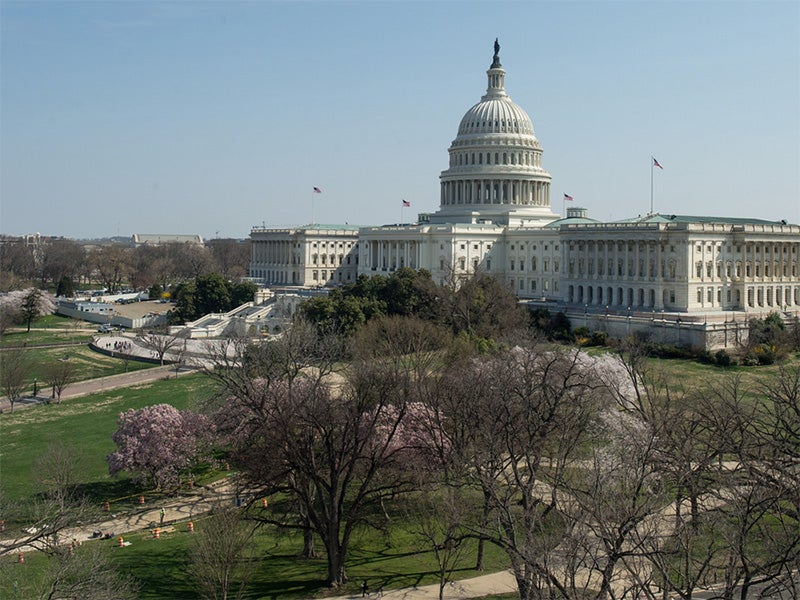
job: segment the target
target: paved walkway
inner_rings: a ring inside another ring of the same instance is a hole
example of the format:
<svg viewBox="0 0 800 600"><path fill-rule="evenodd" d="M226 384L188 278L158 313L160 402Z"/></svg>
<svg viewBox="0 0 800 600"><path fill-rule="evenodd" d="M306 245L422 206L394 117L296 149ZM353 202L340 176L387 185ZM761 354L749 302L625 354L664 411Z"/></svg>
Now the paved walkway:
<svg viewBox="0 0 800 600"><path fill-rule="evenodd" d="M108 390L122 388L176 376L175 366L166 365L114 375L76 382L66 387L61 397L62 401ZM44 386L36 397L30 395L19 398L14 404L14 410L40 405L49 401L48 387ZM108 343L112 349L116 342L132 342L132 338L112 335L100 338L101 347ZM11 411L11 403L3 396L0 400L0 412ZM145 356L148 351L134 344L131 344L131 354ZM178 375L196 372L194 368L182 367L178 370Z"/></svg>
<svg viewBox="0 0 800 600"><path fill-rule="evenodd" d="M516 583L511 571L502 571L473 578L453 582L446 585L444 592L444 598L451 600L477 598L494 594L517 593ZM369 590L368 598L382 598L388 600L439 600L439 584L383 591ZM355 600L363 597L360 593L352 595L320 598L319 600Z"/></svg>

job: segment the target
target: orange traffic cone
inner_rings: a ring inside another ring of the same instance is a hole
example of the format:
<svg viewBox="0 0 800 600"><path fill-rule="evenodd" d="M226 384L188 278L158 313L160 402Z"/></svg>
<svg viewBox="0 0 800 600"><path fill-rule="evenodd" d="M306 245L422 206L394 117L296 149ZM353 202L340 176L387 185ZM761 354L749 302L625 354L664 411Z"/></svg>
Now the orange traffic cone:
<svg viewBox="0 0 800 600"><path fill-rule="evenodd" d="M119 536L117 542L118 547L123 547L124 545L124 540L122 536Z"/></svg>
<svg viewBox="0 0 800 600"><path fill-rule="evenodd" d="M21 552L19 552L18 555L18 563L24 563L25 561L24 554Z"/></svg>
<svg viewBox="0 0 800 600"><path fill-rule="evenodd" d="M140 495L139 500L139 504L143 504L145 503L145 499L143 495Z"/></svg>
<svg viewBox="0 0 800 600"><path fill-rule="evenodd" d="M110 504L107 500L104 504L104 508L106 511L110 511Z"/></svg>
<svg viewBox="0 0 800 600"><path fill-rule="evenodd" d="M194 525L192 521L189 521L188 524L188 529L189 533L194 533Z"/></svg>
<svg viewBox="0 0 800 600"><path fill-rule="evenodd" d="M268 502L267 498L263 498L262 501L262 508L265 508L265 510L268 506Z"/></svg>
<svg viewBox="0 0 800 600"><path fill-rule="evenodd" d="M160 529L157 527L156 527L153 532L155 540L156 539L160 539Z"/></svg>

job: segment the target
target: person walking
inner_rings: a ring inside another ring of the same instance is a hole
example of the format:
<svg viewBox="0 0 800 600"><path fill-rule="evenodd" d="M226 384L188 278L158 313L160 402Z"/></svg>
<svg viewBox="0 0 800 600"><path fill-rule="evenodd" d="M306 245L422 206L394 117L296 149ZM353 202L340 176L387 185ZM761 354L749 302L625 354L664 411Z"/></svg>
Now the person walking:
<svg viewBox="0 0 800 600"><path fill-rule="evenodd" d="M165 509L162 507L160 510L160 525L163 526L165 515Z"/></svg>

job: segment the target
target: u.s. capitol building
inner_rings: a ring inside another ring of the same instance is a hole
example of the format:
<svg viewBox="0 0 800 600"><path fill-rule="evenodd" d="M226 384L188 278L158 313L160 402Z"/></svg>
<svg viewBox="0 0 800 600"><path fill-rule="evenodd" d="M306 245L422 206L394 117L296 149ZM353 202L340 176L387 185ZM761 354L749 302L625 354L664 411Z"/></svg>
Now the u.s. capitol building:
<svg viewBox="0 0 800 600"><path fill-rule="evenodd" d="M388 274L402 267L427 269L439 283L468 276L478 271L501 276L521 299L568 312L575 325L586 325L621 335L635 328L663 328L659 335L664 341L726 347L750 315L775 311L796 316L800 310L800 276L798 272L800 225L757 219L654 214L616 222L600 222L590 218L582 207L569 208L565 219L551 209L550 175L543 167L541 147L529 116L505 91L505 74L496 44L486 92L464 115L449 150L449 167L441 173L440 210L419 216L417 223L374 227L315 225L293 228L253 227L250 275L256 281L271 287L314 287L352 284L359 275ZM706 332L692 336L693 324Z"/></svg>

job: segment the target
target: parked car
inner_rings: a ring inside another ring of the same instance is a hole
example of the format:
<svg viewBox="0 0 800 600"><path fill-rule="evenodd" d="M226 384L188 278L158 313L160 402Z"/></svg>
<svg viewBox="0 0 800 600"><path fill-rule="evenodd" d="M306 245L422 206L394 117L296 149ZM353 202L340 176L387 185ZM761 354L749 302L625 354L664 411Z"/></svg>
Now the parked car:
<svg viewBox="0 0 800 600"><path fill-rule="evenodd" d="M112 325L108 324L102 324L98 329L97 331L101 333L108 333L113 331L114 329Z"/></svg>

